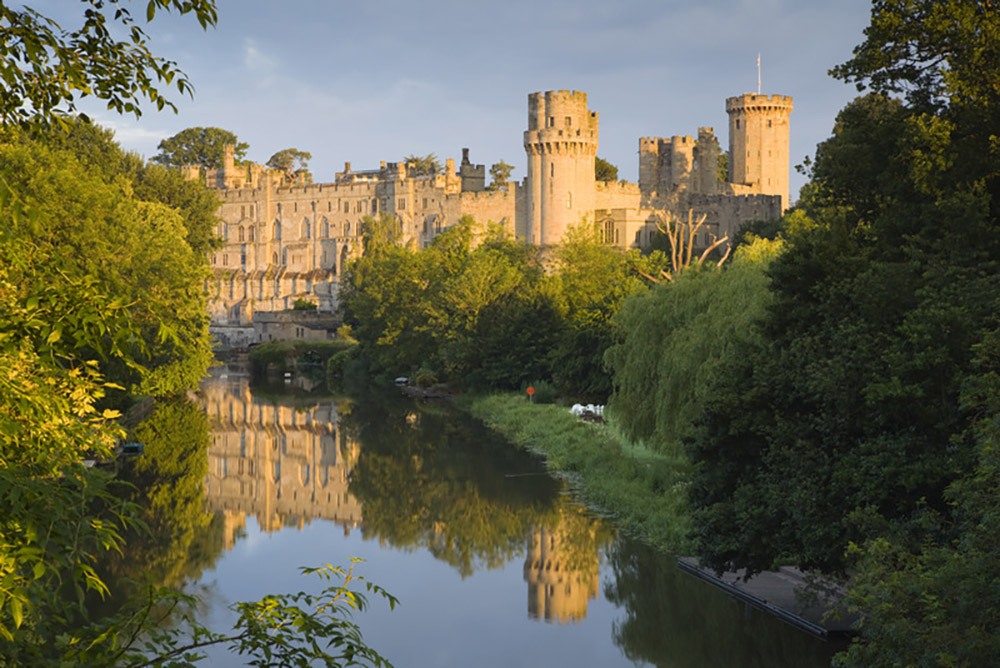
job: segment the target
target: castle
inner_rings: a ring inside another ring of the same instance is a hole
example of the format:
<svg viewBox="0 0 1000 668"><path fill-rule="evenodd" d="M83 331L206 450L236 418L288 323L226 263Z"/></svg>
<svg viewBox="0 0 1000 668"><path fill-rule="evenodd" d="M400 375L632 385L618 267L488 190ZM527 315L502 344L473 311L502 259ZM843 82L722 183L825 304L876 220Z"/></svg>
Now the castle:
<svg viewBox="0 0 1000 668"><path fill-rule="evenodd" d="M705 248L717 239L732 235L744 221L779 218L789 202L789 117L793 107L792 97L748 93L725 100L729 121L729 160L727 181L718 179L719 144L711 128L699 128L697 136L647 137L639 139L639 183L606 182L595 179L595 161L599 137L598 113L588 110L586 92L548 91L528 95L528 128L522 137L528 164L525 180L487 189L485 165L471 164L466 148L457 170L453 159L447 159L444 174L416 175L412 165L382 162L378 169L355 171L348 162L331 183L315 183L305 171L291 181L286 174L257 165L236 167L232 150L227 151L222 169L188 168L188 178L203 180L221 200L219 234L225 244L210 257L214 277L208 288L212 326L243 331L245 340L254 336L251 326L255 311L283 311L302 298L318 304L320 311L335 311L339 277L350 260L362 252L362 220L367 216L389 215L399 222L404 239L423 247L463 216L498 223L524 241L547 247L559 243L568 227L586 219L596 222L606 243L623 248L647 248L667 216L686 220L689 212L706 219L695 240L695 246Z"/></svg>

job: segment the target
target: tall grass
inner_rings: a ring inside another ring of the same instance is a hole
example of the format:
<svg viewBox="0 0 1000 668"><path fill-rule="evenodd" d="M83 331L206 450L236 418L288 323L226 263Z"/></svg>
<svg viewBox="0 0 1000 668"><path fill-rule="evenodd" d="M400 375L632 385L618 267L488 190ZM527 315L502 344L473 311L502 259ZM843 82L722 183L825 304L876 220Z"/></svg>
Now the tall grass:
<svg viewBox="0 0 1000 668"><path fill-rule="evenodd" d="M564 475L588 505L611 516L621 528L656 547L672 553L689 553L691 546L689 538L690 520L686 496L692 466L681 456L659 454L638 444L629 444L613 426L584 422L572 415L565 407L529 403L524 397L509 394L493 395L463 398L461 402L473 415L517 445L544 456L549 468Z"/></svg>

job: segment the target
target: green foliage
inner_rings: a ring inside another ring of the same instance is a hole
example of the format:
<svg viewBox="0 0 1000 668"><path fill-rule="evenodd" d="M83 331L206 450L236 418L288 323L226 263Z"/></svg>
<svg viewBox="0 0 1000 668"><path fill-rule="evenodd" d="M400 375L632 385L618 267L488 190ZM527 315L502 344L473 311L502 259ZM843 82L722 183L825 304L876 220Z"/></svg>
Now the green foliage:
<svg viewBox="0 0 1000 668"><path fill-rule="evenodd" d="M761 345L762 336L756 325L773 299L768 289L767 266L780 251L781 243L758 239L752 245L741 248L731 264L724 270L718 268L684 272L674 282L658 285L650 291L629 298L614 321L618 342L608 349L605 358L614 378L615 391L608 405L608 411L630 439L644 441L657 451L679 456L681 442L690 432L728 355L739 354L746 345Z"/></svg>
<svg viewBox="0 0 1000 668"><path fill-rule="evenodd" d="M603 365L604 352L612 342L612 318L620 309L628 296L646 291L646 286L633 269L639 258L602 243L596 226L585 222L569 229L553 255L557 271L554 277L555 293L564 301L568 325L550 355L554 378L561 391L568 395L600 401L607 397L611 389L611 380Z"/></svg>
<svg viewBox="0 0 1000 668"><path fill-rule="evenodd" d="M491 184L486 188L491 191L504 190L515 166L509 164L502 160L498 162L492 165L490 169Z"/></svg>
<svg viewBox="0 0 1000 668"><path fill-rule="evenodd" d="M171 137L161 141L158 146L159 153L151 159L152 162L169 167L180 167L188 165L195 165L205 169L217 169L223 166L225 146L235 146L234 156L237 164L244 159L250 145L239 141L237 135L230 131L215 127L191 127L183 130Z"/></svg>
<svg viewBox="0 0 1000 668"><path fill-rule="evenodd" d="M158 110L168 107L176 111L176 106L162 95L161 87L176 86L180 94L192 94L192 85L174 63L154 55L149 49L146 34L134 21L127 8L115 3L87 0L80 27L63 27L29 7L14 8L0 3L0 76L4 81L4 93L0 101L0 125L49 123L75 113L77 97L95 96L118 113L132 113L140 117L143 98L155 104ZM145 19L152 20L158 10L175 11L179 14L193 14L203 28L215 25L217 17L214 0L149 0Z"/></svg>
<svg viewBox="0 0 1000 668"><path fill-rule="evenodd" d="M321 660L326 665L392 666L363 642L360 628L351 618L352 613L364 611L368 606L368 595L384 599L392 609L399 602L379 586L355 574L353 564L347 569L327 564L317 568L303 568L303 573L321 578L325 586L318 593L302 592L267 596L258 601L237 603L230 607L238 616L233 628L228 634L211 631L196 621L191 613L196 603L194 597L162 588L151 587L115 616L73 628L53 638L52 642L35 644L0 642L7 666L111 665L136 667L155 665L191 665L205 659L204 648L220 644L252 665L310 666Z"/></svg>
<svg viewBox="0 0 1000 668"><path fill-rule="evenodd" d="M536 380L522 385L522 394L527 397L527 400L532 403L543 404L548 404L555 403L558 393L555 387L550 383L544 380ZM534 390L533 395L527 395L526 392L529 387Z"/></svg>
<svg viewBox="0 0 1000 668"><path fill-rule="evenodd" d="M293 310L298 311L316 311L318 307L316 302L303 298L297 298L293 304Z"/></svg>
<svg viewBox="0 0 1000 668"><path fill-rule="evenodd" d="M14 222L8 229L13 236L27 238L47 259L28 268L22 275L26 290L42 290L50 283L93 282L117 304L126 306L135 333L104 330L101 341L77 339L82 330L66 327L58 317L53 325L69 340L72 353L104 357L102 368L105 374L129 390L153 394L173 394L195 385L212 357L204 298L198 289L205 277L205 257L191 250L180 215L162 203L138 200L127 183L115 176L85 170L70 152L53 150L36 140L5 146L0 161L0 174L45 224L37 226L28 221ZM110 357L101 353L111 346L121 353ZM106 340L116 336L114 344ZM80 351L85 345L91 352Z"/></svg>
<svg viewBox="0 0 1000 668"><path fill-rule="evenodd" d="M410 176L433 176L443 171L443 167L438 157L433 152L424 156L420 156L413 154L407 156L402 160L408 165L408 172Z"/></svg>
<svg viewBox="0 0 1000 668"><path fill-rule="evenodd" d="M333 356L350 349L356 344L340 339L323 341L270 341L254 346L248 354L251 374L261 376L269 372L281 373L298 369L315 368L326 369L329 359Z"/></svg>
<svg viewBox="0 0 1000 668"><path fill-rule="evenodd" d="M509 331L509 317L521 322L529 317L524 311L544 307L545 299L537 299L542 273L529 249L509 238L497 226L483 229L468 219L439 235L429 248L419 251L395 243L396 227L393 220L370 221L366 253L349 267L341 284L340 302L346 322L350 324L364 354L389 375L406 375L421 363L440 370L443 378L454 382L476 371L489 383L507 381L519 364L538 369L538 360L518 349L518 342L498 336L499 331ZM502 304L515 305L522 310L509 314L502 311ZM500 360L509 361L510 366L500 365Z"/></svg>
<svg viewBox="0 0 1000 668"><path fill-rule="evenodd" d="M217 213L219 202L217 195L197 182L187 180L181 172L145 161L138 155L124 152L115 141L113 131L80 120L64 122L61 127L50 128L43 132L35 132L33 138L52 148L71 152L82 166L112 180L117 177L123 177L131 183L135 197L142 200L162 203L173 209L181 216L186 232L186 240L194 253L204 253L218 246L221 241L215 236L219 220Z"/></svg>
<svg viewBox="0 0 1000 668"><path fill-rule="evenodd" d="M595 159L595 179L598 181L613 182L618 180L618 167L598 156Z"/></svg>
<svg viewBox="0 0 1000 668"><path fill-rule="evenodd" d="M398 244L398 224L390 219L366 221L366 253L348 268L341 283L340 303L344 318L359 341L362 355L371 361L375 370L390 375L407 375L421 364L439 370L441 380L473 387L513 389L532 379L553 378L561 393L603 401L611 386L602 366L603 353L610 340L610 319L628 295L646 289L638 273L658 270L664 258L660 253L645 258L636 253L623 253L601 243L593 225L576 226L552 255L552 274L543 272L537 249L510 238L498 225L481 226L468 218L440 234L427 249L418 250Z"/></svg>
<svg viewBox="0 0 1000 668"><path fill-rule="evenodd" d="M343 378L348 364L358 357L359 348L355 345L352 345L348 348L340 351L330 356L326 365L327 378L329 382L336 382Z"/></svg>
<svg viewBox="0 0 1000 668"><path fill-rule="evenodd" d="M717 164L717 179L719 183L727 183L729 180L729 169L730 155L728 151L720 152Z"/></svg>
<svg viewBox="0 0 1000 668"><path fill-rule="evenodd" d="M308 161L312 158L311 153L293 148L288 148L279 151L270 157L266 164L267 167L283 172L288 178L294 178L295 174L308 168Z"/></svg>
<svg viewBox="0 0 1000 668"><path fill-rule="evenodd" d="M548 467L565 475L590 506L612 515L619 527L661 549L674 554L685 552L691 548L688 538L690 523L685 495L691 469L684 459L657 454L640 445L631 445L609 426L583 422L571 414L564 406L530 404L522 394L499 394L477 397L463 402L473 415L514 443L544 456Z"/></svg>
<svg viewBox="0 0 1000 668"><path fill-rule="evenodd" d="M803 218L786 232L787 249L769 270L774 302L762 321L763 345L749 346L731 357L709 392L689 449L699 468L692 489L700 553L716 568L747 567L752 573L780 559L837 573L859 567L857 599L867 615L863 628L868 640L850 652L854 664L975 664L995 648L995 630L978 629L963 639L957 624L975 624L973 606L993 614L972 589L988 579L993 567L970 547L979 535L964 519L978 516L981 500L966 481L982 474L984 459L975 425L981 409L963 400L963 394L982 380L976 356L991 338L1000 291L1000 175L996 168L1000 96L986 65L1000 50L999 14L981 3L968 0L875 2L865 40L851 61L833 70L837 76L871 87L875 92L855 100L839 113L832 137L819 146L800 205ZM969 653L955 649L968 641Z"/></svg>

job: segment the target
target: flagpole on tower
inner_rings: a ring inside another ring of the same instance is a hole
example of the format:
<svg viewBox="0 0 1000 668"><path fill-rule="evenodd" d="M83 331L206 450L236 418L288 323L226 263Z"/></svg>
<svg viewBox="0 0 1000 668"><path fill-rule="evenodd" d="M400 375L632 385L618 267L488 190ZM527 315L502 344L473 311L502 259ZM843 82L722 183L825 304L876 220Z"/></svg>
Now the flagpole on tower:
<svg viewBox="0 0 1000 668"><path fill-rule="evenodd" d="M759 52L757 58L758 80L758 95L761 94L761 65L760 54Z"/></svg>

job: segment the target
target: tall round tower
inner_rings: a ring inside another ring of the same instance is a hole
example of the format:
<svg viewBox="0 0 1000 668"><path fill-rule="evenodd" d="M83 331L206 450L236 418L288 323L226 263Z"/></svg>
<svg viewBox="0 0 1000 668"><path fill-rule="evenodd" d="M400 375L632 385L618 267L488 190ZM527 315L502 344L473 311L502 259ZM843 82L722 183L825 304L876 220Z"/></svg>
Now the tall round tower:
<svg viewBox="0 0 1000 668"><path fill-rule="evenodd" d="M726 109L729 116L729 182L750 186L752 193L780 195L782 199L782 211L789 207L789 118L793 108L793 99L789 96L746 93L740 96L727 98Z"/></svg>
<svg viewBox="0 0 1000 668"><path fill-rule="evenodd" d="M560 242L567 228L594 214L595 158L598 145L598 113L587 111L587 93L563 90L529 94L528 130L524 134L524 144L528 161L528 241L540 245L554 245Z"/></svg>

